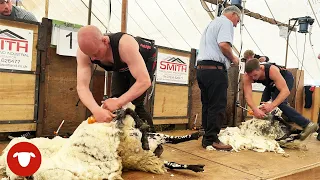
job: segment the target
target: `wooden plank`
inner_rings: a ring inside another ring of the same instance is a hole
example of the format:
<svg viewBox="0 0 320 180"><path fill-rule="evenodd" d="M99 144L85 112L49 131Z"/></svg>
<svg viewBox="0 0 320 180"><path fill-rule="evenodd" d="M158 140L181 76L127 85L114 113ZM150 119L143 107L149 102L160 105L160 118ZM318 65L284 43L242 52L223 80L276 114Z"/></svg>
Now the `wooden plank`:
<svg viewBox="0 0 320 180"><path fill-rule="evenodd" d="M165 124L187 124L188 122L188 118L175 119L171 119L167 118L169 119L153 119L153 123L156 125Z"/></svg>
<svg viewBox="0 0 320 180"><path fill-rule="evenodd" d="M101 101L103 100L104 90L104 84L105 86L104 82L105 74L106 73L97 71L93 76L92 83L93 84L92 87L92 93L94 98L99 105L101 105Z"/></svg>
<svg viewBox="0 0 320 180"><path fill-rule="evenodd" d="M1 112L0 121L8 120L12 121L17 120L33 120L34 118L34 105L5 105L1 104L0 106Z"/></svg>
<svg viewBox="0 0 320 180"><path fill-rule="evenodd" d="M292 74L294 78L294 84L292 89L288 98L288 102L290 103L291 107L295 108L298 112L302 114L303 107L303 103L304 79L304 72L295 68L291 68L293 69L288 68L288 72L289 70Z"/></svg>
<svg viewBox="0 0 320 180"><path fill-rule="evenodd" d="M35 86L36 76L33 74L26 74L10 73L0 72L0 104L3 105L8 104L30 104L28 105L34 104L35 90Z"/></svg>
<svg viewBox="0 0 320 180"><path fill-rule="evenodd" d="M35 131L36 129L36 123L28 123L24 124L0 124L0 132L13 132L30 131Z"/></svg>
<svg viewBox="0 0 320 180"><path fill-rule="evenodd" d="M297 180L308 179L313 180L320 179L320 166L318 165L319 166L311 169L303 169L299 172L296 172L284 177L281 177L277 180Z"/></svg>
<svg viewBox="0 0 320 180"><path fill-rule="evenodd" d="M239 102L242 107L245 107L245 102L246 104L245 100L243 88L242 78L243 80L243 74L240 74L239 92ZM243 122L245 118L244 115L247 113L241 108L237 107L237 114L236 121L234 126L238 126L242 124L240 123Z"/></svg>
<svg viewBox="0 0 320 180"><path fill-rule="evenodd" d="M252 98L255 105L258 106L260 103L262 95L263 92L253 91L252 94ZM248 105L247 109L251 110L251 109Z"/></svg>
<svg viewBox="0 0 320 180"><path fill-rule="evenodd" d="M201 98L201 94L196 77L196 75L194 75L194 77L191 88L192 88L191 93L192 102L191 103L191 114L189 127L190 129L194 127L192 126L197 126L195 127L200 128L202 124L202 107ZM195 72L194 72L195 74L197 73ZM196 118L197 115L197 120Z"/></svg>
<svg viewBox="0 0 320 180"><path fill-rule="evenodd" d="M290 156L285 158L282 154L277 154L273 152L266 152L262 153L256 152L249 150L245 150L238 152L209 151L207 151L201 147L201 138L196 141L190 141L178 144L172 145L167 144L166 146L174 147L175 149L184 151L196 156L210 160L225 166L225 167L232 168L251 175L258 176L254 179L271 179L279 177L283 177L297 172L301 169L310 169L315 167L312 165L320 166L320 162L319 158L314 158L319 156L320 150L318 141L313 137L308 137L303 143L308 147L308 151L295 150L289 149L284 149ZM172 135L184 135L192 133L196 131L172 131L172 133L164 132L165 134ZM214 176L218 179L222 178Z"/></svg>
<svg viewBox="0 0 320 180"><path fill-rule="evenodd" d="M311 120L314 122L318 122L318 118L320 111L319 113L320 105L320 87L316 87L314 92L313 93L313 97L312 112L312 116Z"/></svg>
<svg viewBox="0 0 320 180"><path fill-rule="evenodd" d="M289 24L285 24L276 20L262 15L258 13L252 12L250 10L246 9L242 10L244 11L244 15L246 15L256 19L259 20L275 25L280 26L284 26L288 27L294 31L296 31L296 28L291 25L289 26ZM224 1L220 0L203 0L209 3L211 3L217 5L218 3L220 4ZM226 3L226 7L230 6L232 4Z"/></svg>
<svg viewBox="0 0 320 180"><path fill-rule="evenodd" d="M214 159L211 159L199 157L192 154L192 151L188 152L183 149L177 149L173 146L169 145L163 145L164 151L162 155L161 154L161 159L166 159L164 160L185 164L205 164L204 172L195 173L195 172L188 170L168 170L168 172L163 174L164 175L137 171L124 171L122 175L124 180L133 180L131 179L140 180L239 180L237 179L244 180L250 180L259 179L258 177L239 171L236 169L230 168L218 163L214 162ZM194 150L193 151L197 150L199 146L196 141L191 141L193 142L192 146ZM204 149L199 151L205 151ZM209 152L213 153L212 151Z"/></svg>
<svg viewBox="0 0 320 180"><path fill-rule="evenodd" d="M36 71L37 55L37 50L38 34L38 25L25 23L16 21L12 21L8 20L0 19L0 25L8 26L16 28L19 28L31 30L33 31L33 46L32 50L33 50L32 54L32 58L31 71Z"/></svg>
<svg viewBox="0 0 320 180"><path fill-rule="evenodd" d="M66 120L60 131L61 134L68 133L72 133L77 128L80 123L86 119L86 107L80 102L77 107L76 104L79 98L76 88L77 84L76 75L77 68L77 63L75 57L62 56L55 54L56 48L48 48L48 54L51 54L47 60L45 72L45 79L40 86L45 86L44 105L44 110L41 134L46 135L53 135L53 133L58 127L62 120Z"/></svg>
<svg viewBox="0 0 320 180"><path fill-rule="evenodd" d="M121 21L121 32L122 32L126 33L127 31L127 25L128 19L127 21L128 13L128 0L122 0L122 4L121 2L122 6Z"/></svg>
<svg viewBox="0 0 320 180"><path fill-rule="evenodd" d="M156 84L155 91L155 96L154 107L153 116L157 117L172 116L187 116L188 108L188 86L179 86L160 84Z"/></svg>
<svg viewBox="0 0 320 180"><path fill-rule="evenodd" d="M232 66L228 69L228 74L227 72L228 78L227 99L227 104L226 109L225 120L221 123L223 123L223 126L234 126L235 109L235 105L237 90L238 79L239 71L239 67L234 65L230 65Z"/></svg>
<svg viewBox="0 0 320 180"><path fill-rule="evenodd" d="M302 114L305 117L309 119L314 122L317 122L318 120L319 111L320 105L320 87L316 87L312 95L312 106L309 108L303 108ZM305 99L305 92L303 95L303 99ZM303 101L303 107L305 106L305 101Z"/></svg>
<svg viewBox="0 0 320 180"><path fill-rule="evenodd" d="M297 73L297 75L295 79L295 82L296 92L297 90L296 95L295 104L295 108L298 112L302 114L303 107L303 103L304 99L303 100L304 84L304 71L298 70Z"/></svg>

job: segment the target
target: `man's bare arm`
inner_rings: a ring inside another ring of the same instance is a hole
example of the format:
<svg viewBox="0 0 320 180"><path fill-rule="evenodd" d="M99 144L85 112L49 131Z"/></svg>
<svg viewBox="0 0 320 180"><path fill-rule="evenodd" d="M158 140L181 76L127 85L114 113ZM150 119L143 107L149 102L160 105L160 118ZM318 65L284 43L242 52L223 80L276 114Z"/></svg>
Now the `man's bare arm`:
<svg viewBox="0 0 320 180"><path fill-rule="evenodd" d="M123 36L120 41L119 51L121 59L127 64L132 75L136 80L136 81L131 88L118 99L119 100L120 106L122 106L132 101L137 98L145 92L151 85L151 81L144 60L141 55L139 51L139 46L135 39L131 36L127 35L123 35Z"/></svg>
<svg viewBox="0 0 320 180"><path fill-rule="evenodd" d="M224 56L225 56L236 65L240 64L239 63L239 59L233 54L232 49L229 43L227 42L223 42L219 43L219 45L220 49Z"/></svg>
<svg viewBox="0 0 320 180"><path fill-rule="evenodd" d="M244 74L243 79L243 85L245 98L248 105L252 110L254 110L258 107L254 104L252 97L252 81L248 75L246 74Z"/></svg>
<svg viewBox="0 0 320 180"><path fill-rule="evenodd" d="M280 92L276 99L274 100L273 101L271 104L274 108L276 107L284 101L290 94L290 92L288 88L285 80L281 74L279 69L275 66L273 64L270 68L269 75L271 80L273 80L276 86L276 87Z"/></svg>
<svg viewBox="0 0 320 180"><path fill-rule="evenodd" d="M100 108L100 107L95 100L91 92L89 87L90 83L91 75L91 62L88 56L86 55L79 49L77 52L77 90L79 97L84 105L93 113L96 108Z"/></svg>

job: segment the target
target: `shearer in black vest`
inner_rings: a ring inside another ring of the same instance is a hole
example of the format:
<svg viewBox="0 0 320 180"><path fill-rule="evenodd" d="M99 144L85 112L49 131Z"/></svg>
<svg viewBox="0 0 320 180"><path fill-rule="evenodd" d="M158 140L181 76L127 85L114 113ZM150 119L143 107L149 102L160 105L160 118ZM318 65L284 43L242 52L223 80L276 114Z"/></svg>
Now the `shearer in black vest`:
<svg viewBox="0 0 320 180"><path fill-rule="evenodd" d="M253 59L245 63L245 70L246 73L243 78L245 98L248 104L253 111L256 118L262 118L267 115L265 114L270 112L277 107L282 110L283 114L290 120L303 128L303 132L301 134L300 140L305 140L311 133L315 132L319 128L318 124L312 122L301 115L296 110L289 106L287 98L290 94L290 92L293 87L294 79L292 73L283 68L281 68L278 66L270 64L260 64L258 59ZM272 103L263 103L263 106L259 109L254 103L252 99L252 83L261 83L267 87L271 92Z"/></svg>
<svg viewBox="0 0 320 180"><path fill-rule="evenodd" d="M79 97L86 107L91 111L97 122L110 122L115 115L111 113L131 101L136 107L136 111L140 118L146 120L154 132L153 123L151 115L145 110L144 101L147 89L151 86L151 82L155 71L156 63L156 48L152 42L138 37L134 37L128 34L119 32L117 33L103 35L97 27L90 25L81 28L78 32L78 40L79 48L77 52L77 89ZM104 101L103 108L99 106L94 99L89 87L91 75L91 65L95 63L107 71L113 71L111 92L112 90L112 97Z"/></svg>

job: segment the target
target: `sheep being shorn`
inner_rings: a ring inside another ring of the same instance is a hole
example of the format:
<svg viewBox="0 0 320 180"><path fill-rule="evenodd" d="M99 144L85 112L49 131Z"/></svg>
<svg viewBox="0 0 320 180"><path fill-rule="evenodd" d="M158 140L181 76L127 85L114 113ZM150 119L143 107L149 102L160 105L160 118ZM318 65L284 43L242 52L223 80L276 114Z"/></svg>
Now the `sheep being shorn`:
<svg viewBox="0 0 320 180"><path fill-rule="evenodd" d="M283 148L287 148L296 149L307 150L299 141L294 140L299 139L301 131L293 128L290 124L285 121L281 118L282 113L280 109L277 108L269 114L268 119L258 119L254 118L250 120L244 122L238 127L228 127L220 132L219 137L220 141L224 143L232 146L234 151L247 150L253 150L259 152L268 152L285 153Z"/></svg>
<svg viewBox="0 0 320 180"><path fill-rule="evenodd" d="M166 168L175 169L189 169L196 172L203 171L204 165L185 165L172 162L168 162L160 159L154 153L154 148L161 144L173 142L182 142L188 140L198 139L201 134L197 133L187 136L173 137L160 134L145 133L148 144L147 150L142 149L143 140L141 140L142 132L136 128L136 123L132 116L127 114L133 112L123 109L120 113L122 117L118 116L110 123L98 123L88 124L88 121L83 121L68 140L58 137L53 139L43 138L35 138L31 139L21 138L16 138L11 141L1 156L0 167L11 180L19 178L10 171L6 163L6 156L10 147L19 142L26 141L35 144L39 149L42 155L43 160L40 169L31 177L34 179L55 179L59 180L68 179L121 179L122 169L130 169L162 174L166 172ZM143 128L143 122L138 122L139 126Z"/></svg>

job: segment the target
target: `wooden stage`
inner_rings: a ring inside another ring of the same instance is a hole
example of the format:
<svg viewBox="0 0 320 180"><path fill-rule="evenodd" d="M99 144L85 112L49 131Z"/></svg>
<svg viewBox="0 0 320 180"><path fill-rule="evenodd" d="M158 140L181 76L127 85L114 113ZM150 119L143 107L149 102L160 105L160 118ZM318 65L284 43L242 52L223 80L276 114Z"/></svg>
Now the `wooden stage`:
<svg viewBox="0 0 320 180"><path fill-rule="evenodd" d="M307 145L308 151L291 150L285 149L286 153L289 154L289 157L285 157L280 154L272 153L274 152L261 153L250 151L233 152L211 151L207 151L201 147L201 140L182 143L173 145L169 144L164 145L164 152L161 157L168 161L173 161L181 163L196 164L205 164L205 172L199 173L195 173L188 170L169 170L165 175L159 175L137 171L123 172L123 178L127 180L131 179L138 180L165 180L169 179L176 180L196 179L209 180L216 179L229 180L233 179L237 180L254 179L268 179L295 180L302 179L313 180L320 179L320 141L317 141L314 136L310 136L303 143ZM183 130L181 131L164 132L167 134L176 135L185 135L191 133L192 131ZM3 149L8 142L4 142L0 144L0 148Z"/></svg>

